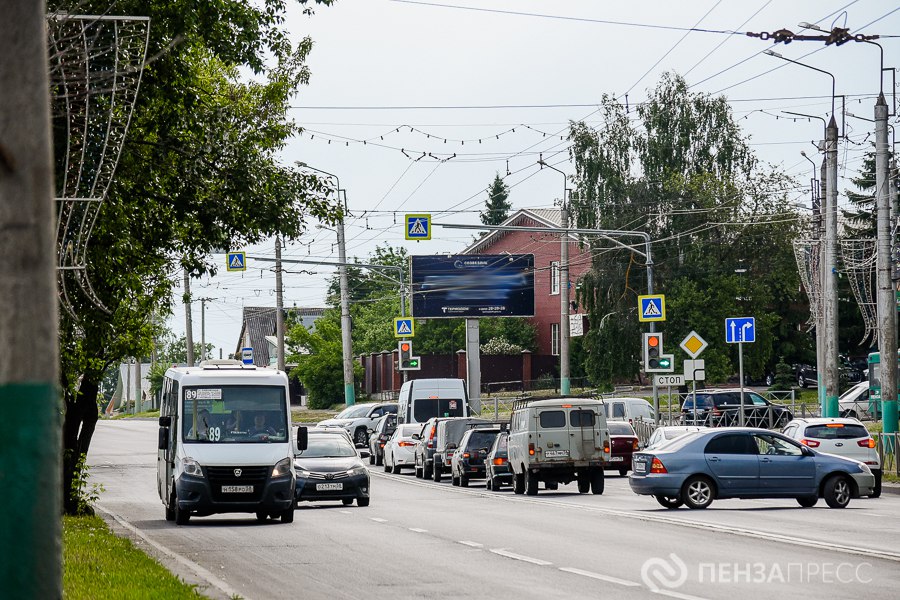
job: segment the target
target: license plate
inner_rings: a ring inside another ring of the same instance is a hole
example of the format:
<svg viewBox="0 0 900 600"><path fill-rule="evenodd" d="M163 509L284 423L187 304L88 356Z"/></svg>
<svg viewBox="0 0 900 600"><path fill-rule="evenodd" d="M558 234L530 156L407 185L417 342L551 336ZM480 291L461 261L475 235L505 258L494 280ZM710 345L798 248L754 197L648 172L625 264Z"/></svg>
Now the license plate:
<svg viewBox="0 0 900 600"><path fill-rule="evenodd" d="M569 450L549 450L545 452L545 456L549 458L562 457L569 457Z"/></svg>
<svg viewBox="0 0 900 600"><path fill-rule="evenodd" d="M619 456L614 456L610 458L611 462L621 462L623 461L623 457Z"/></svg>
<svg viewBox="0 0 900 600"><path fill-rule="evenodd" d="M635 472L642 472L640 473L646 472L646 463L641 462L637 462L635 463L634 464L634 468Z"/></svg>
<svg viewBox="0 0 900 600"><path fill-rule="evenodd" d="M316 485L316 491L326 491L343 490L343 483L320 483Z"/></svg>
<svg viewBox="0 0 900 600"><path fill-rule="evenodd" d="M221 489L222 493L252 493L254 490L254 486L250 485L230 485L226 486L222 486Z"/></svg>

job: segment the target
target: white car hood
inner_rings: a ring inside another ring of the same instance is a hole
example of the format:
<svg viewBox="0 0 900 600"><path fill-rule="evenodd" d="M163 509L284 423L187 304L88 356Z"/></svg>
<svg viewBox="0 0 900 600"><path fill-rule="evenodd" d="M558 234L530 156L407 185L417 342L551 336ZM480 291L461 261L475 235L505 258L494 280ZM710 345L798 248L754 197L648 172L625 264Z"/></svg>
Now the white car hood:
<svg viewBox="0 0 900 600"><path fill-rule="evenodd" d="M293 453L288 442L280 442L278 443L185 443L182 447L183 455L192 458L204 466L246 466L263 465L270 466L287 457L293 458Z"/></svg>

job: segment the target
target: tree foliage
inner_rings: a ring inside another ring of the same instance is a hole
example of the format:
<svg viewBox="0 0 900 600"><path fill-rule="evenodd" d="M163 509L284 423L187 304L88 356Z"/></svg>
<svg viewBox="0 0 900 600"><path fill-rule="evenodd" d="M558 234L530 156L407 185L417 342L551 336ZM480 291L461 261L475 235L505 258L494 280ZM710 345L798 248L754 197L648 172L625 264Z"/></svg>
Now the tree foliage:
<svg viewBox="0 0 900 600"><path fill-rule="evenodd" d="M498 172L488 190L488 196L485 202L485 207L484 211L480 213L481 222L486 225L498 225L507 219L512 206L508 200L509 194L509 188L500 177Z"/></svg>
<svg viewBox="0 0 900 600"><path fill-rule="evenodd" d="M62 312L60 336L65 413L63 436L65 454L63 491L67 513L78 511L77 499L70 492L80 456L86 455L97 419L96 391L105 368L130 356L147 356L157 329L150 315L169 312L171 293L182 265L196 275L215 270L205 259L214 248L242 247L278 233L297 238L310 216L332 223L340 214L327 197L328 184L279 163L276 155L298 128L286 115L292 97L310 77L305 61L313 43L306 38L293 48L284 27L284 0L263 0L259 3L219 0L197 3L184 0L122 0L110 12L109 2L77 1L51 2L47 8L79 14L119 14L149 16L151 25L149 57L115 176L101 209L88 248L89 276L103 307L97 307L78 293L68 295L73 313ZM68 126L63 115L53 121L56 133ZM56 161L64 162L63 148L56 144ZM254 73L253 81L241 76L241 68Z"/></svg>
<svg viewBox="0 0 900 600"><path fill-rule="evenodd" d="M798 216L786 200L792 181L777 168L761 167L733 118L725 98L690 92L683 78L666 73L637 111L636 122L614 98L605 95L601 105L605 122L597 131L582 123L571 123L570 136L576 171L571 208L578 227L644 231L652 240L654 293L665 293L667 301L666 351L678 355L677 343L692 329L712 343L704 355L710 380L723 381L734 369L736 351L722 342L725 317L748 315L757 318L757 342L745 356L748 370L760 372L778 354L792 355L807 341L795 331L802 300L791 244L798 231ZM589 313L592 326L583 341L587 374L599 385L638 376L641 325L636 317L637 295L647 293L647 262L642 244L634 244L635 251L622 250L600 240L589 240L593 255L592 270L584 277L578 298ZM637 237L620 240L633 244Z"/></svg>

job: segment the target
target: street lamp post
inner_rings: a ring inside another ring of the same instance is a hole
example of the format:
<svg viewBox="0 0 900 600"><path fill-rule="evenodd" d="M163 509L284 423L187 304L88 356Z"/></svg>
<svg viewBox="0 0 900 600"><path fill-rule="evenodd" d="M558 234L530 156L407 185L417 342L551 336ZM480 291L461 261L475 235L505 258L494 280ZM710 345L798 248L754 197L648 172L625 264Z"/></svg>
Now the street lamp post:
<svg viewBox="0 0 900 600"><path fill-rule="evenodd" d="M341 211L341 216L337 226L337 232L339 251L339 275L341 318L342 356L345 404L349 406L355 404L355 390L352 360L352 348L351 325L349 310L349 304L348 281L346 263L346 246L344 226L344 218L347 212L346 191L341 188L338 176L323 170L311 166L301 162L297 165L335 178L339 203L342 190L344 194L344 204Z"/></svg>

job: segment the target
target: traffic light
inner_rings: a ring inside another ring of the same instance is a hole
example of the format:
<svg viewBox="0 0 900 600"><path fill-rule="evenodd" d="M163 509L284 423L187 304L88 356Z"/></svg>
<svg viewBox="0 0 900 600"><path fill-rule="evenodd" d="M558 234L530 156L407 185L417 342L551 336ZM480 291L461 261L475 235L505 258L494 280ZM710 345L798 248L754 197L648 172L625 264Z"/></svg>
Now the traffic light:
<svg viewBox="0 0 900 600"><path fill-rule="evenodd" d="M663 354L663 333L643 333L643 353L644 371L648 373L655 372L674 372L674 367L673 355L668 354Z"/></svg>
<svg viewBox="0 0 900 600"><path fill-rule="evenodd" d="M398 370L420 370L421 368L420 357L412 355L412 342L407 340L403 340L398 343L399 357L399 361Z"/></svg>

